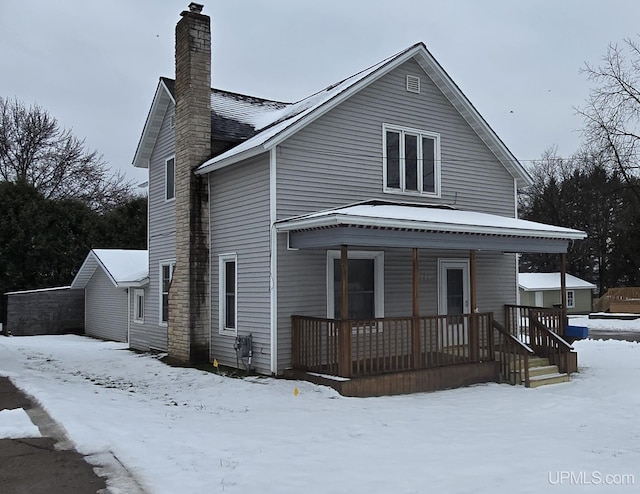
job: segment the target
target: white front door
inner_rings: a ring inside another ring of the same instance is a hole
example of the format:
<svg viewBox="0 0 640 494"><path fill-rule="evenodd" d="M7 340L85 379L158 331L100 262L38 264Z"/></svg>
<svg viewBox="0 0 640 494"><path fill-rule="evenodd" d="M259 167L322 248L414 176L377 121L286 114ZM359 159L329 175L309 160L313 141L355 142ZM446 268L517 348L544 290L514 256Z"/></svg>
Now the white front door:
<svg viewBox="0 0 640 494"><path fill-rule="evenodd" d="M439 304L439 315L456 315L470 313L469 290L469 261L464 259L449 259L451 260L440 259L438 268Z"/></svg>
<svg viewBox="0 0 640 494"><path fill-rule="evenodd" d="M470 312L469 289L469 260L453 259L449 260L441 259L438 265L439 315L448 315L447 322L442 324L440 337L441 347L450 347L468 344L468 326L465 318L458 318L454 317Z"/></svg>

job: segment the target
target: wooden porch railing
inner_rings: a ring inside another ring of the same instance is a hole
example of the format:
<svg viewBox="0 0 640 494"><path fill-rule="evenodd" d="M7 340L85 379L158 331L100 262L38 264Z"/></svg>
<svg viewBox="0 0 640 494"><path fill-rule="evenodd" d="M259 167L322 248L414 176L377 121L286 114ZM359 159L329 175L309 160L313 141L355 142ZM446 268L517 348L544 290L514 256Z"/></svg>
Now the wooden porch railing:
<svg viewBox="0 0 640 494"><path fill-rule="evenodd" d="M529 330L530 338L529 345L538 356L548 358L550 364L558 366L560 372L571 373L571 368L569 364L570 354L573 349L572 346L557 334L546 326L540 318L536 311L531 311L530 317Z"/></svg>
<svg viewBox="0 0 640 494"><path fill-rule="evenodd" d="M529 364L529 357L534 355L534 351L527 345L514 336L495 320L493 322L493 328L496 334L496 345L495 345L497 357L500 363L500 378L502 382L507 382L511 384L518 384L523 380L526 387L530 387Z"/></svg>
<svg viewBox="0 0 640 494"><path fill-rule="evenodd" d="M564 335L566 324L566 310L561 308L544 308L528 306L509 305L505 305L505 312L504 316L505 324L505 329L526 344L530 341L530 325L531 315L534 313L539 321L550 330L559 335Z"/></svg>
<svg viewBox="0 0 640 494"><path fill-rule="evenodd" d="M492 325L493 313L475 313L456 316L431 316L388 318L380 318L368 320L339 320L296 316L292 316L292 352L293 368L301 370L350 377L420 369L465 363L495 360L495 355Z"/></svg>

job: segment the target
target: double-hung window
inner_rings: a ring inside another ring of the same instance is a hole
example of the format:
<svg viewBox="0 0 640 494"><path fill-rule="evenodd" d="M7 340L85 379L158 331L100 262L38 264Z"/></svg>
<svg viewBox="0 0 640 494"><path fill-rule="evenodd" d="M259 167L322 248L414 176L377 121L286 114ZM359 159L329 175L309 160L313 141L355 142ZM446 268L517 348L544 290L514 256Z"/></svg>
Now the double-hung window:
<svg viewBox="0 0 640 494"><path fill-rule="evenodd" d="M440 139L439 134L431 132L399 127L385 124L383 128L383 147L384 191L389 192L439 196L440 192Z"/></svg>
<svg viewBox="0 0 640 494"><path fill-rule="evenodd" d="M175 199L175 158L172 157L166 160L165 165L165 200L167 201Z"/></svg>
<svg viewBox="0 0 640 494"><path fill-rule="evenodd" d="M165 262L160 264L160 324L165 326L168 322L169 310L169 290L174 270L175 262Z"/></svg>
<svg viewBox="0 0 640 494"><path fill-rule="evenodd" d="M566 299L567 304L567 308L575 308L575 292L572 290L567 290L566 293L567 301Z"/></svg>
<svg viewBox="0 0 640 494"><path fill-rule="evenodd" d="M133 318L134 322L139 323L144 323L144 289L135 289L133 293L134 299L134 311Z"/></svg>
<svg viewBox="0 0 640 494"><path fill-rule="evenodd" d="M219 256L219 327L221 333L237 333L237 255L235 254L224 254Z"/></svg>

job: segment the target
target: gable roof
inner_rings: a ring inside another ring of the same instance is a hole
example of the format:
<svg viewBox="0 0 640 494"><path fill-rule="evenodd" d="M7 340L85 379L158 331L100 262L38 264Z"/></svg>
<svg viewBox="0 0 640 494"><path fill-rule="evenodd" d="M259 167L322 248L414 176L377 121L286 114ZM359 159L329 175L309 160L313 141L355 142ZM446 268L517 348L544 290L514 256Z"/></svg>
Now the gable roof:
<svg viewBox="0 0 640 494"><path fill-rule="evenodd" d="M195 173L202 174L216 170L272 149L291 135L312 122L357 92L371 84L403 63L411 59L416 61L508 171L516 180L519 187L531 184L531 177L445 71L422 43L418 43L362 71L296 103L284 106L271 112L265 112L253 118L259 132L242 143L202 164Z"/></svg>
<svg viewBox="0 0 640 494"><path fill-rule="evenodd" d="M98 268L102 269L115 287L122 288L141 286L145 285L148 280L148 250L100 249L92 249L87 256L83 264L74 279L71 285L71 289L81 288L85 288L88 283Z"/></svg>
<svg viewBox="0 0 640 494"><path fill-rule="evenodd" d="M536 291L559 290L561 286L560 273L555 272L553 273L518 273L518 281L519 287L525 291ZM596 285L566 273L566 289L595 289Z"/></svg>

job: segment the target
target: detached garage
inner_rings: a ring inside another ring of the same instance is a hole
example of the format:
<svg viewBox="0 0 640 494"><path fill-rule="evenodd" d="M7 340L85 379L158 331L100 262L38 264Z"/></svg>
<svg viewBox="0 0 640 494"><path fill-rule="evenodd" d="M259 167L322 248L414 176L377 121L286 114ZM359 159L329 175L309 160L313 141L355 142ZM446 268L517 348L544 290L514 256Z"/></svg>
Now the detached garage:
<svg viewBox="0 0 640 494"><path fill-rule="evenodd" d="M71 289L85 289L85 334L91 336L103 339L125 342L129 341L129 289L145 286L148 282L148 250L93 249L89 253L82 266L73 280Z"/></svg>

